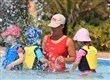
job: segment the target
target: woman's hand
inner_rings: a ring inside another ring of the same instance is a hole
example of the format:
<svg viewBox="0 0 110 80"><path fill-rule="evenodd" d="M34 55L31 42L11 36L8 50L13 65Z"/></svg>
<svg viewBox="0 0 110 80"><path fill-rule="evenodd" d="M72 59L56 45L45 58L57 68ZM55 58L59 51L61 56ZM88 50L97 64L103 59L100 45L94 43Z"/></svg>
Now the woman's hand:
<svg viewBox="0 0 110 80"><path fill-rule="evenodd" d="M61 56L59 56L56 60L56 62L61 63L61 62L65 62L65 58Z"/></svg>

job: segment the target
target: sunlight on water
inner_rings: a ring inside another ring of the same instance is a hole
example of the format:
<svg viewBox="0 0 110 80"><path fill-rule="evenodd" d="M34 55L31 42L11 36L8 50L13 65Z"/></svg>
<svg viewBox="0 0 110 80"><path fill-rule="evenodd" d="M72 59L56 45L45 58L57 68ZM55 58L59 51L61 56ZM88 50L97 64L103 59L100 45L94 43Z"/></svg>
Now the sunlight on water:
<svg viewBox="0 0 110 80"><path fill-rule="evenodd" d="M109 80L110 78L110 74L109 70L110 66L110 61L104 60L99 60L98 63L98 67L96 71L98 72L95 74L90 74L87 76L79 76L79 73L81 73L77 70L74 72L73 73L71 69L72 65L67 65L67 72L49 72L38 70L30 70L14 71L9 71L3 70L1 66L0 67L0 72L1 70L0 76L1 80L37 80L35 79L39 80L43 80L46 79L44 80L53 79L51 80L56 79L63 79L61 80L67 79L74 80L72 79L79 80Z"/></svg>

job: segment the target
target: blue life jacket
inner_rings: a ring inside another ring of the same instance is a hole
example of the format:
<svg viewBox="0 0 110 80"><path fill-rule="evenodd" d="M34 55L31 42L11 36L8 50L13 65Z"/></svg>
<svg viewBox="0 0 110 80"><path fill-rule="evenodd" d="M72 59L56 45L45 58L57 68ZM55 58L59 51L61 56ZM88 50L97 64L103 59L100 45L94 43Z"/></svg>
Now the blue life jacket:
<svg viewBox="0 0 110 80"><path fill-rule="evenodd" d="M6 49L6 53L5 58L2 65L3 65L4 68L8 67L6 66L8 65L12 62L16 60L18 56L17 50L20 45L17 44L11 48L7 47Z"/></svg>
<svg viewBox="0 0 110 80"><path fill-rule="evenodd" d="M39 46L37 47L36 47L34 51L36 55L38 60L40 60L44 57L42 51L41 52L41 47Z"/></svg>

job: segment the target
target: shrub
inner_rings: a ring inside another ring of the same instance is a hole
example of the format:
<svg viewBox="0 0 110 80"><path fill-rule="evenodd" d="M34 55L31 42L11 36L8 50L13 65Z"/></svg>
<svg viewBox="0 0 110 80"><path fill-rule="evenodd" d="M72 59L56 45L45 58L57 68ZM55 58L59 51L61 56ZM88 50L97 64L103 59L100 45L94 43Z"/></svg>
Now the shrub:
<svg viewBox="0 0 110 80"><path fill-rule="evenodd" d="M69 33L71 36L72 38L74 33L75 36L76 31L81 28L83 27L84 28L88 29L89 33L90 31L90 36L92 40L93 45L99 50L102 51L110 51L110 24L108 23L102 23L98 26L94 26L86 23L83 21L81 21L80 24L76 25L75 29L74 27L74 32L70 32L72 33L71 35L69 31Z"/></svg>

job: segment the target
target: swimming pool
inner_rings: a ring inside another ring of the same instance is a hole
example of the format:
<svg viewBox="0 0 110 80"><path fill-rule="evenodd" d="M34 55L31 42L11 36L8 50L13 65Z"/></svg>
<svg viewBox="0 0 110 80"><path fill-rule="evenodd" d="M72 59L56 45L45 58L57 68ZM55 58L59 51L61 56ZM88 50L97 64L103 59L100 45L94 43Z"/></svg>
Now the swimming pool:
<svg viewBox="0 0 110 80"><path fill-rule="evenodd" d="M0 68L0 73L1 71L0 76L1 79L0 80L57 80L55 79L62 80L110 80L110 69L109 71L110 67L110 60L104 60L98 59L98 68L96 69L97 73L95 74L90 74L86 76L80 76L77 74L81 73L77 70L74 72L73 73L71 69L72 65L67 65L68 71L70 72L58 72L60 73L56 72L52 72L54 73L50 72L40 71L41 70L37 71L39 70L24 70L15 72L11 71L8 71L1 69L1 65Z"/></svg>

